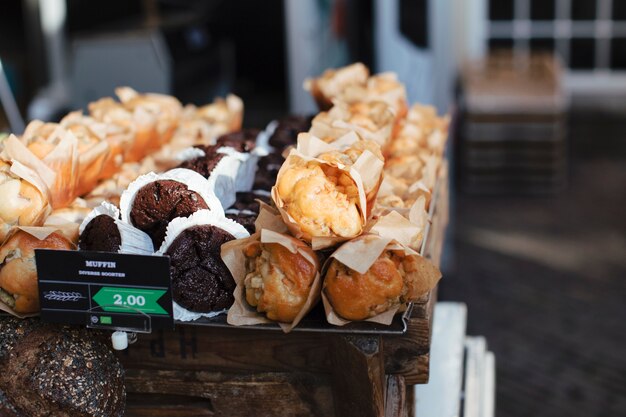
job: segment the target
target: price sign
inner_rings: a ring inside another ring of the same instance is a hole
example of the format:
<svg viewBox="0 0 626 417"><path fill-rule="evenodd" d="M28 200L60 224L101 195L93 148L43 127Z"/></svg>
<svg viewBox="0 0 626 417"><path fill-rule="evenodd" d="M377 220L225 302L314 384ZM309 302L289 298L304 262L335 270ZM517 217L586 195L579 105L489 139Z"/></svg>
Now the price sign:
<svg viewBox="0 0 626 417"><path fill-rule="evenodd" d="M168 257L134 255L102 252L78 251L67 251L36 249L36 256L42 321L75 324L86 324L91 327L129 330L143 332L149 332L153 329L173 327L172 299Z"/></svg>

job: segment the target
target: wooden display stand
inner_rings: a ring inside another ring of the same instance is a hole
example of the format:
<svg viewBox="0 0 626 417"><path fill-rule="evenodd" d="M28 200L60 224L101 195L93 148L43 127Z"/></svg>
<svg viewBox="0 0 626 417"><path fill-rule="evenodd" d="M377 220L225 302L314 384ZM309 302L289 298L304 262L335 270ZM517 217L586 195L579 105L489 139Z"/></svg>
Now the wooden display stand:
<svg viewBox="0 0 626 417"><path fill-rule="evenodd" d="M431 335L436 289L414 305L406 333L400 336L294 332L286 335L275 331L178 325L175 330L140 336L138 341L119 355L126 369L126 384L128 393L127 416L339 416L343 417L406 416L413 415L412 390L406 386L428 382ZM439 183L438 198L424 253L438 266L440 261L448 215L447 165L444 163Z"/></svg>

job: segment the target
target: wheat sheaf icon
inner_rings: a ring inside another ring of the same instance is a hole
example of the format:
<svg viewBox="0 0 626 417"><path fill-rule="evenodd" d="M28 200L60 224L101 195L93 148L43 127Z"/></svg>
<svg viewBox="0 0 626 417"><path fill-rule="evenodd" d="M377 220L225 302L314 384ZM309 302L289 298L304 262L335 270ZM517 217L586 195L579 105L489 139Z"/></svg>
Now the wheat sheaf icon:
<svg viewBox="0 0 626 417"><path fill-rule="evenodd" d="M44 293L44 298L51 301L77 301L86 298L81 293L77 292L52 291L51 291L49 291Z"/></svg>

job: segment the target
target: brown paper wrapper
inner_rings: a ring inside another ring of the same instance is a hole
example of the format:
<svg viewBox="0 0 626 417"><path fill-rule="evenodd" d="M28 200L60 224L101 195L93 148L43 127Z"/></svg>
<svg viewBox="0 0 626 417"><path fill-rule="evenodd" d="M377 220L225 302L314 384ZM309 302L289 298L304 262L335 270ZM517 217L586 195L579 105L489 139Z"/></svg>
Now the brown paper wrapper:
<svg viewBox="0 0 626 417"><path fill-rule="evenodd" d="M398 243L394 238L380 236L372 234L363 235L344 244L333 253L326 261L322 270L323 276L333 258L351 269L361 274L366 273L385 250L395 250L404 251L405 256L413 256L417 261L420 279L418 291L425 293L434 287L442 275L437 268L415 251ZM364 320L385 325L390 325L395 314L406 309L406 305L402 303L382 313ZM322 298L328 322L333 325L342 326L351 322L339 316L334 310L322 288Z"/></svg>
<svg viewBox="0 0 626 417"><path fill-rule="evenodd" d="M257 241L264 243L276 243L283 246L293 253L299 253L312 264L320 268L317 259L311 257L309 253L296 246L290 237L267 229L263 229L248 238L231 241L223 245L221 250L222 258L233 276L237 285L234 294L235 302L228 312L227 322L233 326L264 324L273 322L246 302L244 281L247 274L246 266L246 259L243 253L245 248L249 243ZM292 323L277 323L285 333L289 333L319 301L321 288L321 278L318 270L311 287L307 299Z"/></svg>
<svg viewBox="0 0 626 417"><path fill-rule="evenodd" d="M371 213L374 201L372 201L372 207L368 207L367 199L367 195L365 191L363 177L367 181L371 181L372 171L367 169L367 162L349 167L340 164L334 165L322 160L310 157L302 154L296 150L292 150L280 170L277 177L277 184L280 182L283 175L288 170L295 164L296 158L300 158L305 161L313 161L320 165L334 166L348 173L357 186L358 192L358 202L357 206L361 213L362 227L364 229L367 218ZM314 250L324 249L355 237L327 236L312 236L302 230L298 222L289 214L285 208L285 204L279 194L276 185L271 192L273 200L291 234L298 238L311 243ZM364 152L359 159L364 158L364 161L370 160L373 163L379 159L369 152Z"/></svg>

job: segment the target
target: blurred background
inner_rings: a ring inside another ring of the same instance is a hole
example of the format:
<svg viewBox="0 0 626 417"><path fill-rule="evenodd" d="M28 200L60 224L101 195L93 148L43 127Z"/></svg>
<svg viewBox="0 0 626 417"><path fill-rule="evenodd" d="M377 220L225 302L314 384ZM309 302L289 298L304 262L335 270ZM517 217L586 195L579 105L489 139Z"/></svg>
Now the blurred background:
<svg viewBox="0 0 626 417"><path fill-rule="evenodd" d="M467 333L484 335L496 358L496 415L501 416L626 416L626 371L624 322L626 307L626 0L149 0L3 0L0 21L0 132L22 133L24 122L34 119L57 120L71 110L85 108L88 102L113 94L114 87L126 84L140 91L174 94L184 103L204 104L231 91L245 100L245 126L264 127L271 119L290 113L315 113L314 103L302 88L303 79L358 60L376 72L394 70L406 85L411 102L430 103L453 116L449 155L454 173L451 220L444 258L444 272L439 299L465 302L468 307Z"/></svg>

